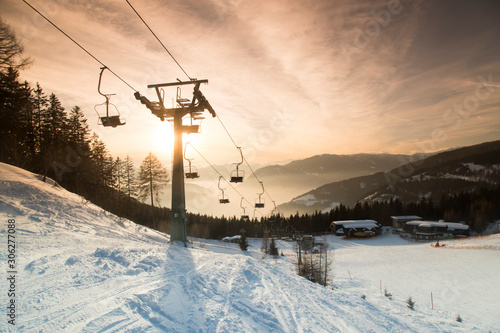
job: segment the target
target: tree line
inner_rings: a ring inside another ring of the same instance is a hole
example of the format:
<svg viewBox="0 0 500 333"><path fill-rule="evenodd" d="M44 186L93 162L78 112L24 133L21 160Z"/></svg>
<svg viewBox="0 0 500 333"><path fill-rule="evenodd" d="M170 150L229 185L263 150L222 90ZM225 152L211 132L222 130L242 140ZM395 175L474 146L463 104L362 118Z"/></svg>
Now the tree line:
<svg viewBox="0 0 500 333"><path fill-rule="evenodd" d="M290 215L287 220L295 229L310 233L316 233L327 232L332 221L360 219L373 219L385 226L392 226L391 216L404 215L416 215L421 217L425 220L443 220L451 222L461 222L470 226L472 230L480 233L484 231L488 223L500 219L500 187L491 189L480 188L473 192L461 192L454 194L443 195L438 202L424 198L417 202L403 202L396 198L388 201L360 202L351 207L340 204L330 211L325 213L317 212L313 214L301 214Z"/></svg>

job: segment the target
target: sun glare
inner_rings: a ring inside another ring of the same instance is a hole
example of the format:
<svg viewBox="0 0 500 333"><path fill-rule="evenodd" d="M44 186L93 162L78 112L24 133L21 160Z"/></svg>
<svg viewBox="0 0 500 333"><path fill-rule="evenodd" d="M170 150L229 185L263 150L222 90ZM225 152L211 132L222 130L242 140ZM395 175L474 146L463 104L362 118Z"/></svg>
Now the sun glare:
<svg viewBox="0 0 500 333"><path fill-rule="evenodd" d="M166 122L162 122L156 131L155 138L155 146L157 146L160 151L170 154L173 150L174 140L174 133L173 128L170 124ZM200 134L196 133L192 134L183 134L183 150L187 142L190 143L195 147L199 141ZM196 155L196 152L192 149L188 149L188 157Z"/></svg>
<svg viewBox="0 0 500 333"><path fill-rule="evenodd" d="M158 128L156 132L155 138L156 144L154 145L158 146L159 150L160 150L166 153L170 153L173 149L174 137L173 127L170 124L166 122L162 122L160 126Z"/></svg>

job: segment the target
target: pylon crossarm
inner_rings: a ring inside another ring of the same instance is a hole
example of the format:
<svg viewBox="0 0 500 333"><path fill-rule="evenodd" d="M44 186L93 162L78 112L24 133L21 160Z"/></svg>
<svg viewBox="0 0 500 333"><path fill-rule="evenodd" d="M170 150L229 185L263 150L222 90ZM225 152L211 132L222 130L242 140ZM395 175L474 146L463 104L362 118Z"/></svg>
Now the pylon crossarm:
<svg viewBox="0 0 500 333"><path fill-rule="evenodd" d="M195 84L208 83L208 81L207 79L203 79L201 80L181 81L179 81L168 83L153 84L146 86L149 88L163 87L172 86L178 86L182 85Z"/></svg>

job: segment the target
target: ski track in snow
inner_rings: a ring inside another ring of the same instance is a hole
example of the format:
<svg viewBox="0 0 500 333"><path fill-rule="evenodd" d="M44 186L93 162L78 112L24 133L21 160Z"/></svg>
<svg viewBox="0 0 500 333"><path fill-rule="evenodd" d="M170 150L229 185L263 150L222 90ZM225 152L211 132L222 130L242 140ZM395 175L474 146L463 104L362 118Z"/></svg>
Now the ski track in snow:
<svg viewBox="0 0 500 333"><path fill-rule="evenodd" d="M0 331L25 332L391 332L486 332L500 328L500 290L495 287L500 271L499 252L490 250L435 249L426 244L412 244L388 234L369 240L347 241L329 235L333 260L333 284L325 288L295 275L293 243L278 241L278 247L289 256L274 259L259 252L260 240L250 239L250 250L242 253L236 244L227 244L212 240L194 239L186 248L180 244L169 244L169 236L117 217L50 183L44 183L31 173L0 163L0 237L5 240L7 232L6 221L11 217L16 219L17 289L17 324L14 329L4 318L0 324ZM6 250L0 253L1 270L0 279L6 280ZM380 293L379 281L394 295L391 301ZM416 301L416 311L408 310L405 300L410 296ZM500 242L488 238L482 243L496 248ZM0 304L8 304L6 290L1 290ZM430 309L428 298L430 290L434 293L434 310ZM459 312L464 320L461 324L454 319ZM472 240L465 240L468 247L476 243Z"/></svg>

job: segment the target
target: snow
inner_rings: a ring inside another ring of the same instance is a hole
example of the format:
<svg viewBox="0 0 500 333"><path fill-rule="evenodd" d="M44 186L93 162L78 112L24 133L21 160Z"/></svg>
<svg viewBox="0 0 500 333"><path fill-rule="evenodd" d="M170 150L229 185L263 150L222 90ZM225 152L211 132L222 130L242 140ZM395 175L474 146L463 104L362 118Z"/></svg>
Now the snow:
<svg viewBox="0 0 500 333"><path fill-rule="evenodd" d="M351 228L371 228L380 227L380 225L377 221L373 220L347 220L345 221L335 221L331 222L336 224L335 225L339 226L343 226Z"/></svg>
<svg viewBox="0 0 500 333"><path fill-rule="evenodd" d="M491 235L487 236L481 236L471 237L464 239L441 241L440 245L444 245L446 248L461 249L481 249L500 250L500 235Z"/></svg>
<svg viewBox="0 0 500 333"><path fill-rule="evenodd" d="M468 167L471 171L480 171L484 169L486 167L482 165L478 165L473 163L462 163L463 165Z"/></svg>
<svg viewBox="0 0 500 333"><path fill-rule="evenodd" d="M410 221L405 224L409 225L413 225L421 227L429 228L436 227L446 227L451 230L468 230L469 226L465 224L461 223L454 222L434 221L425 221L419 220L417 221Z"/></svg>
<svg viewBox="0 0 500 333"><path fill-rule="evenodd" d="M307 194L293 200L293 201L298 202L299 202L306 205L307 206L311 206L319 202L316 197L312 194Z"/></svg>
<svg viewBox="0 0 500 333"><path fill-rule="evenodd" d="M334 236L327 236L331 249L333 284L325 288L295 275L295 248L292 242L277 241L278 248L286 255L278 258L268 257L259 252L261 240L249 239L250 251L242 252L237 245L214 240L192 239L187 247L177 243L169 243L169 236L119 218L53 184L41 182L37 175L0 163L0 238L7 243L7 219L16 219L16 327L8 324L5 315L0 321L0 331L13 332L332 332L484 332L500 328L500 288L496 288L500 269L499 238L463 239L469 247L481 241L485 248L452 248L452 240L443 248L435 249L426 244L409 243L390 233L372 239L346 241ZM6 281L6 247L0 253L0 279ZM7 287L1 283L0 304L8 304ZM407 309L405 301L410 295L416 302L414 311ZM379 283L394 295L391 301L381 293ZM430 291L434 297L434 310L430 305ZM464 319L461 324L455 320L458 313Z"/></svg>
<svg viewBox="0 0 500 333"><path fill-rule="evenodd" d="M431 317L435 311L441 311L451 317L460 316L480 330L496 332L500 325L500 288L497 288L500 271L500 252L490 249L478 249L458 248L462 245L477 244L477 238L439 242L446 247L434 248L428 243L424 244L412 243L386 232L382 237L352 241L336 242L335 260L336 284L341 288L357 288L351 291L366 294L366 300L372 300L379 306L388 306L381 292L380 285L394 296L392 301L403 302L409 297L416 301L416 311ZM485 237L490 246L500 248L500 236ZM457 331L458 329L445 325L438 331ZM433 296L434 310L431 309L431 291ZM448 248L449 244L453 244L456 249ZM435 318L436 322L442 319Z"/></svg>
<svg viewBox="0 0 500 333"><path fill-rule="evenodd" d="M241 239L241 235L237 235L233 236L229 236L222 238L222 241L229 242L239 240Z"/></svg>
<svg viewBox="0 0 500 333"><path fill-rule="evenodd" d="M329 212L337 207L338 207L342 204L339 202L331 202L328 207L322 210L321 209L321 213L329 213Z"/></svg>

